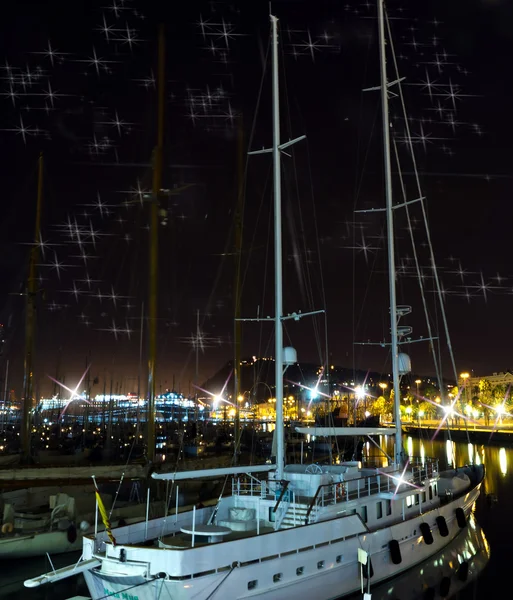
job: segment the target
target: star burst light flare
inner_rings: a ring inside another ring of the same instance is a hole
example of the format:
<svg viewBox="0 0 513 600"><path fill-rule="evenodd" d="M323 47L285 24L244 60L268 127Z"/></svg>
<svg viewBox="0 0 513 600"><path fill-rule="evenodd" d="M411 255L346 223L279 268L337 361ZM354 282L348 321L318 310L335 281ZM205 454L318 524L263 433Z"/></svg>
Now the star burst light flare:
<svg viewBox="0 0 513 600"><path fill-rule="evenodd" d="M87 400L80 395L78 391L83 381L91 366L90 363L82 375L78 383L74 389L68 388L65 384L61 382L49 375L48 376L50 380L51 380L69 392L70 392L70 397L65 403L65 405L60 415L60 419L62 419L70 403L76 399L83 400L90 404L89 400Z"/></svg>

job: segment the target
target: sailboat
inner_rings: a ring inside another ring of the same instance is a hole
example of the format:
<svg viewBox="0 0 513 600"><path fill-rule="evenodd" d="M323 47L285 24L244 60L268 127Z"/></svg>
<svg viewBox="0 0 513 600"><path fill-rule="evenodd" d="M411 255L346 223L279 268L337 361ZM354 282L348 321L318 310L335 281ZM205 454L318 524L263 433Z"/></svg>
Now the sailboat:
<svg viewBox="0 0 513 600"><path fill-rule="evenodd" d="M258 152L272 152L274 176L275 274L276 463L171 473L152 473L152 478L169 482L173 494L183 480L219 476L231 477L231 494L220 498L215 506L168 512L161 518L114 529L111 534L84 535L82 557L78 563L25 581L26 587L35 587L82 573L93 600L124 594L138 600L148 600L158 597L203 600L221 598L267 598L287 600L334 599L369 588L407 570L441 551L466 530L484 477L484 467L473 465L440 473L436 459L403 460L399 406L396 406L395 461L383 468L348 461L337 465L285 464L283 413L283 366L295 360L295 351L283 348L282 321L301 317L297 314L282 316L280 158L283 150L304 137L281 144L279 122L278 19L271 14L273 82L273 149ZM394 382L398 388L400 374L397 339L397 314L393 276L390 288ZM387 127L386 98L387 83L384 67L384 0L377 0L382 54L382 86L385 132ZM391 212L389 145L385 134L385 151L387 158L387 215ZM389 428L352 429L352 434L390 434Z"/></svg>

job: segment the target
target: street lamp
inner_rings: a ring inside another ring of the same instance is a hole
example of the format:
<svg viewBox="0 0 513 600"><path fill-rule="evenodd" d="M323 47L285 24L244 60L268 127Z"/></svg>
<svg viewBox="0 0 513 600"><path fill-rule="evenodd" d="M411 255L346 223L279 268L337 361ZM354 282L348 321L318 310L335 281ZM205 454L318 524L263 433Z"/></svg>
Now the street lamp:
<svg viewBox="0 0 513 600"><path fill-rule="evenodd" d="M417 379L415 380L417 395L417 400L419 397L419 385L423 382L419 379Z"/></svg>
<svg viewBox="0 0 513 600"><path fill-rule="evenodd" d="M469 374L468 372L464 372L460 374L460 378L463 380L463 384L465 391L465 398L467 403L469 403L468 392L467 380L468 380L470 375Z"/></svg>

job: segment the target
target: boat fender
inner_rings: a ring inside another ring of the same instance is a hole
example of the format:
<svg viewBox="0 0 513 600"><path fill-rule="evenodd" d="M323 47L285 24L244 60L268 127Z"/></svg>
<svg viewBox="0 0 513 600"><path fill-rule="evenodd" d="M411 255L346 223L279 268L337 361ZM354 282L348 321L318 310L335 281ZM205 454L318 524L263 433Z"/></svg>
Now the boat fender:
<svg viewBox="0 0 513 600"><path fill-rule="evenodd" d="M344 500L346 492L344 483L339 483L338 485L337 483L336 489L337 497Z"/></svg>
<svg viewBox="0 0 513 600"><path fill-rule="evenodd" d="M80 524L79 527L82 532L86 532L89 529L90 525L87 521L83 520Z"/></svg>
<svg viewBox="0 0 513 600"><path fill-rule="evenodd" d="M395 539L393 539L389 541L389 548L393 564L397 565L401 563L402 561L401 551L399 542Z"/></svg>
<svg viewBox="0 0 513 600"><path fill-rule="evenodd" d="M127 523L125 519L121 518L118 522L118 527L123 527L127 526Z"/></svg>
<svg viewBox="0 0 513 600"><path fill-rule="evenodd" d="M451 583L451 579L447 576L442 578L440 585L440 596L443 598L447 597L449 594Z"/></svg>
<svg viewBox="0 0 513 600"><path fill-rule="evenodd" d="M362 570L363 576L367 579L372 578L374 574L374 572L371 558L369 556L366 564L362 564Z"/></svg>
<svg viewBox="0 0 513 600"><path fill-rule="evenodd" d="M69 543L73 544L77 539L77 530L74 524L70 524L67 530L67 538Z"/></svg>
<svg viewBox="0 0 513 600"><path fill-rule="evenodd" d="M438 527L440 535L445 538L449 533L448 527L445 518L442 516L438 516L436 519L436 523Z"/></svg>
<svg viewBox="0 0 513 600"><path fill-rule="evenodd" d="M460 528L464 528L466 526L467 522L463 508L459 507L458 507L455 512L456 514L457 522Z"/></svg>
<svg viewBox="0 0 513 600"><path fill-rule="evenodd" d="M13 523L9 522L7 522L3 524L1 528L1 532L4 534L9 534L13 532L14 526L13 528Z"/></svg>
<svg viewBox="0 0 513 600"><path fill-rule="evenodd" d="M457 575L458 579L463 582L467 581L468 576L469 572L469 563L465 560L460 566L458 570Z"/></svg>
<svg viewBox="0 0 513 600"><path fill-rule="evenodd" d="M430 545L434 542L433 537L431 529L428 523L424 522L420 524L420 530L422 534L424 542L428 545Z"/></svg>

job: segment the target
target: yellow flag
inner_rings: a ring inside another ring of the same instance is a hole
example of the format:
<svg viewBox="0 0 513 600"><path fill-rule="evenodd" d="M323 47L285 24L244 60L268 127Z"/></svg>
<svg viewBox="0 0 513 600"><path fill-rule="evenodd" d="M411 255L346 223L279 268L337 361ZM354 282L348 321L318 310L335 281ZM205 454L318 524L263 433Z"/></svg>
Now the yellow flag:
<svg viewBox="0 0 513 600"><path fill-rule="evenodd" d="M95 485L95 490L96 498L98 506L105 529L113 545L116 545L116 541L112 533L110 521L98 489Z"/></svg>

